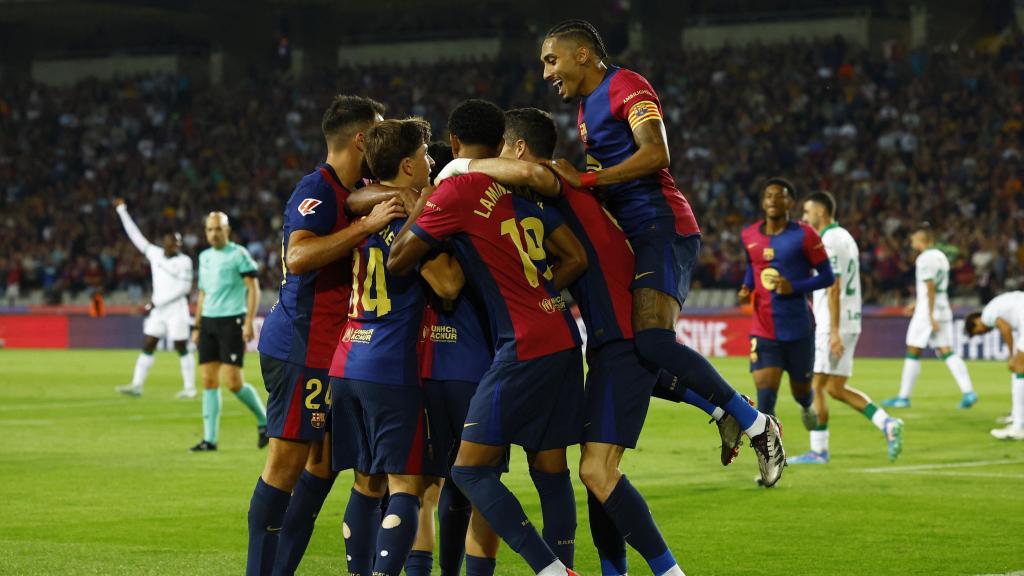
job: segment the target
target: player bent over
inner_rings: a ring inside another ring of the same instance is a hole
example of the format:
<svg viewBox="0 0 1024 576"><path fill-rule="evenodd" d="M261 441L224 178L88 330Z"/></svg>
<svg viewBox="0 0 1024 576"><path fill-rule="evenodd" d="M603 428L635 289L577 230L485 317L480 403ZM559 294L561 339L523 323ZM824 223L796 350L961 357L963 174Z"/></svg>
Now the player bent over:
<svg viewBox="0 0 1024 576"><path fill-rule="evenodd" d="M565 160L551 160L551 166L572 185L592 189L603 197L607 208L622 227L636 254L636 265L631 283L634 342L641 357L675 376L677 386L669 390L659 388L656 395L696 404L718 421L722 442L722 464L728 464L736 455L743 432L752 438L765 477L777 478L785 462L777 427L742 398L701 354L677 341L674 327L689 290L690 279L698 258L701 240L700 230L691 208L669 172L670 158L660 102L649 82L635 72L605 63L607 52L599 33L588 21L570 20L552 27L541 46L544 80L551 82L565 102L580 97L578 112L579 135L587 155L587 172L581 174ZM768 436L760 436L767 428Z"/></svg>
<svg viewBox="0 0 1024 576"><path fill-rule="evenodd" d="M854 353L861 331L861 287L859 269L859 252L855 239L834 220L836 205L834 197L828 192L817 192L810 195L803 204L803 221L819 232L836 279L830 287L813 292L813 305L816 324L814 374L812 382L817 425L810 433L811 450L806 454L788 459L790 464L819 464L829 462L828 410L825 393L864 414L885 435L890 460L896 460L902 449L903 420L888 417L886 411L874 404L865 393L845 385L852 374Z"/></svg>
<svg viewBox="0 0 1024 576"><path fill-rule="evenodd" d="M998 439L1015 440L1024 440L1024 292L1016 291L998 296L988 303L981 312L975 312L967 316L965 326L967 333L972 336L978 336L986 333L993 329L997 329L1010 351L1008 367L1012 375L1012 399L1011 420L1007 427L990 431L992 436Z"/></svg>
<svg viewBox="0 0 1024 576"><path fill-rule="evenodd" d="M146 306L147 315L143 326L144 340L142 351L137 359L131 384L117 388L118 392L133 396L140 396L148 373L154 362L153 354L160 339L165 338L172 342L179 355L183 389L177 393L177 398L192 398L196 396L194 359L188 348L190 317L188 301L192 289L193 271L191 258L181 252L181 236L177 232L164 234L162 248L149 243L130 216L123 199L115 199L114 206L123 226L133 245L144 254L150 264L153 286L151 300Z"/></svg>
<svg viewBox="0 0 1024 576"><path fill-rule="evenodd" d="M285 207L282 252L283 277L278 299L263 325L259 346L261 366L268 395L268 432L270 439L267 461L251 497L249 512L249 544L247 574L292 574L299 564L312 534L314 522L333 483L329 457L330 395L328 369L340 335L351 290L351 252L354 246L402 212L395 202L383 204L366 218L351 222L344 207L350 192L361 177L363 133L383 117L383 105L364 97L337 96L323 115L322 128L328 151L326 160L298 183Z"/></svg>
<svg viewBox="0 0 1024 576"><path fill-rule="evenodd" d="M398 217L353 250L353 289L346 323L330 369L335 414L332 421L334 469L354 468L357 474L343 528L349 574L398 576L407 560L417 533L420 504L428 486L439 476L442 461L428 433L428 415L419 378L417 350L426 296L418 276L390 274L385 263L404 220ZM367 164L384 185L422 190L427 185L432 162L426 151L430 133L429 125L421 119L386 120L368 130L365 142ZM460 267L444 253L421 266L420 274L442 297L455 298L464 281ZM382 522L377 505L386 487L391 495Z"/></svg>
<svg viewBox="0 0 1024 576"><path fill-rule="evenodd" d="M203 440L190 449L195 452L216 451L219 433L221 404L220 382L224 382L235 395L256 417L258 430L258 448L267 445L265 408L255 388L243 381L242 369L244 361L246 343L254 338L253 320L259 303L259 284L256 276L257 266L246 249L230 240L231 229L227 215L222 212L211 212L205 220L205 231L210 247L199 254L199 293L196 309L196 324L193 330L193 339L199 349L199 366L203 387L203 411L204 431Z"/></svg>
<svg viewBox="0 0 1024 576"><path fill-rule="evenodd" d="M952 349L953 339L953 315L948 296L950 265L947 257L935 245L934 231L925 222L914 230L910 238L912 248L920 253L915 262L916 300L906 339L907 348L899 395L883 401L883 406L897 408L910 407L910 396L921 370L920 356L924 348L932 347L946 364L962 393L959 408L968 409L978 401L966 364Z"/></svg>

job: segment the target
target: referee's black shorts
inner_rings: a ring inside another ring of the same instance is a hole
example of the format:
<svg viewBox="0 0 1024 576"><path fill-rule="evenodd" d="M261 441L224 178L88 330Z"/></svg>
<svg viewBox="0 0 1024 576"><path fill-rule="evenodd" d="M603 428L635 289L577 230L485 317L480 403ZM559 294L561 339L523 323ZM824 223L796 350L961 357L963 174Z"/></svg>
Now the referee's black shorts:
<svg viewBox="0 0 1024 576"><path fill-rule="evenodd" d="M224 317L215 318L207 317L201 318L198 344L199 364L214 362L224 363L242 367L244 363L245 347L243 336L243 329L244 315Z"/></svg>

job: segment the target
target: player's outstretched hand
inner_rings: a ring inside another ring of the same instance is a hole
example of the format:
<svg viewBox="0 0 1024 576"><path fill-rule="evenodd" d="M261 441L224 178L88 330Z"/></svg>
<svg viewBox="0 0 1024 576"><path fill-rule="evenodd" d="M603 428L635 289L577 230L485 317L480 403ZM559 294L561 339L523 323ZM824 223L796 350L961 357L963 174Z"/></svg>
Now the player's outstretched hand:
<svg viewBox="0 0 1024 576"><path fill-rule="evenodd" d="M737 294L738 298L741 302L744 302L750 297L751 291L750 287L747 286L743 284Z"/></svg>
<svg viewBox="0 0 1024 576"><path fill-rule="evenodd" d="M126 206L126 201L122 198L119 197L114 199L113 204L114 208L116 209L121 207L122 206Z"/></svg>
<svg viewBox="0 0 1024 576"><path fill-rule="evenodd" d="M433 186L438 186L447 178L466 174L470 172L469 166L471 159L459 158L451 161L442 169L434 179Z"/></svg>
<svg viewBox="0 0 1024 576"><path fill-rule="evenodd" d="M403 203L399 198L392 198L392 199L379 204L374 207L368 216L364 217L363 221L371 233L375 233L396 218L401 217L406 215Z"/></svg>
<svg viewBox="0 0 1024 576"><path fill-rule="evenodd" d="M557 159L550 162L551 167L564 179L573 187L577 187L581 186L580 172L568 160L562 159Z"/></svg>
<svg viewBox="0 0 1024 576"><path fill-rule="evenodd" d="M778 295L785 296L793 294L793 288L791 283L785 278L780 276L777 282L776 286L775 291Z"/></svg>

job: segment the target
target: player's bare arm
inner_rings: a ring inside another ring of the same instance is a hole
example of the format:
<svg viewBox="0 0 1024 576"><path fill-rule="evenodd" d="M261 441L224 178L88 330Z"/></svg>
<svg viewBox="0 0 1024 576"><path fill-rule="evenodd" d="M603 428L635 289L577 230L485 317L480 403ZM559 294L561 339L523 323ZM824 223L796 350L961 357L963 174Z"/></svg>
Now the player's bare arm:
<svg viewBox="0 0 1024 576"><path fill-rule="evenodd" d="M419 192L410 187L394 187L376 183L364 187L350 194L346 201L346 207L353 215L362 216L370 214L373 208L379 204L395 198L400 200L406 213L411 212L419 198Z"/></svg>
<svg viewBox="0 0 1024 576"><path fill-rule="evenodd" d="M621 163L596 172L596 185L601 186L631 181L648 176L670 165L670 156L664 123L661 119L653 118L637 125L632 131L638 149L632 156ZM568 160L561 159L552 161L551 166L573 186L581 186L580 173Z"/></svg>
<svg viewBox="0 0 1024 576"><path fill-rule="evenodd" d="M321 236L307 230L296 230L290 234L285 262L288 269L292 274L300 274L321 268L349 254L351 250L371 234L375 233L392 220L405 215L401 200L393 198L379 204L372 209L369 215L354 222L349 226L332 234Z"/></svg>
<svg viewBox="0 0 1024 576"><path fill-rule="evenodd" d="M840 327L840 303L841 275L836 275L834 283L829 287L827 295L830 318L830 352L833 358L841 358L844 353L844 345L839 333Z"/></svg>
<svg viewBox="0 0 1024 576"><path fill-rule="evenodd" d="M933 332L937 332L939 329L939 324L934 315L936 295L936 285L934 280L930 279L925 282L927 287L928 309L928 316Z"/></svg>
<svg viewBox="0 0 1024 576"><path fill-rule="evenodd" d="M554 289L561 291L573 283L585 270L588 264L585 250L575 235L568 226L563 224L550 233L545 240L545 251L555 259L552 268L553 275L552 282Z"/></svg>
<svg viewBox="0 0 1024 576"><path fill-rule="evenodd" d="M533 162L508 158L471 159L468 166L470 171L482 173L505 185L514 186L525 186L544 196L555 198L561 194L561 188L559 180L552 171L540 164Z"/></svg>
<svg viewBox="0 0 1024 576"><path fill-rule="evenodd" d="M194 325L192 331L192 340L194 344L198 345L199 341L200 326L202 317L203 306L205 298L205 292L201 288L198 292L195 315Z"/></svg>
<svg viewBox="0 0 1024 576"><path fill-rule="evenodd" d="M420 273L437 295L443 299L450 300L457 298L465 283L465 278L463 270L457 259L446 253L442 253L423 264L420 269Z"/></svg>
<svg viewBox="0 0 1024 576"><path fill-rule="evenodd" d="M253 323L258 308L260 297L260 291L259 282L255 275L244 276L243 280L247 291L246 302L246 314L243 326L243 339L248 342L254 339L254 330Z"/></svg>
<svg viewBox="0 0 1024 576"><path fill-rule="evenodd" d="M390 272L400 275L406 274L414 268L417 262L424 258L430 250L431 246L410 231L411 226L421 214L429 197L434 192L434 187L427 187L422 191L420 198L409 217L397 236L391 248L388 259L387 267Z"/></svg>

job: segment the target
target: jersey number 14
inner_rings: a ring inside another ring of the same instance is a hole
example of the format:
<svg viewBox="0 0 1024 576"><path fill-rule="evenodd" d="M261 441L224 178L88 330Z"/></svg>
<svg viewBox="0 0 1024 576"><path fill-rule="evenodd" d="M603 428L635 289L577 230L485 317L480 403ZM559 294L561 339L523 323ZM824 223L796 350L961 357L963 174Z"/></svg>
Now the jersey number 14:
<svg viewBox="0 0 1024 576"><path fill-rule="evenodd" d="M382 249L378 247L369 247L366 264L365 279L360 286L361 250L353 250L353 281L349 317L357 317L360 305L364 312L374 312L378 318L390 313L393 304L388 296L385 274L385 266Z"/></svg>

